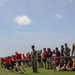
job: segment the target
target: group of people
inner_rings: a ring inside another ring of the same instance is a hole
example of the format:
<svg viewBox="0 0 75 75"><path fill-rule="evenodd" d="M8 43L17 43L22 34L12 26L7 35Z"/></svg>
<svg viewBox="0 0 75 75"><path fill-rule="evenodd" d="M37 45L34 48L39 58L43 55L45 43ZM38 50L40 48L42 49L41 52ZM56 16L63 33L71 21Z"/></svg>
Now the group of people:
<svg viewBox="0 0 75 75"><path fill-rule="evenodd" d="M26 72L27 74L25 67L25 65L30 66L32 66L33 72L38 72L37 68L40 67L38 68L42 67L46 69L53 69L54 67L54 65L56 65L55 69L59 71L62 70L69 70L70 71L75 70L75 58L70 57L70 54L73 55L75 51L75 42L72 47L72 53L70 48L69 48L67 43L63 44L65 45L61 45L61 49L59 50L57 46L55 49L56 50L51 50L51 48L43 48L43 50L36 50L34 45L31 46L32 51L27 53L26 55L25 55L21 53L15 52L15 55L10 56L2 58L1 59L1 66L5 68L7 70L11 69L12 70L15 72L16 72L20 73L21 71L19 67L20 66L22 66L22 68L25 74ZM38 65L37 63L38 61Z"/></svg>

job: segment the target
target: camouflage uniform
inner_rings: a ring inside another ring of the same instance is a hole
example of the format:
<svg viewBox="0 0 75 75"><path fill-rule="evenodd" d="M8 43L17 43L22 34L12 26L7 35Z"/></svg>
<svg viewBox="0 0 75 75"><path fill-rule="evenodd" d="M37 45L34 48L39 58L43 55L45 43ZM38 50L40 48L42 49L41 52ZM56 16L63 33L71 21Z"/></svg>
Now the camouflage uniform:
<svg viewBox="0 0 75 75"><path fill-rule="evenodd" d="M37 65L36 54L37 53L36 50L34 50L31 52L32 62L32 66L33 72L37 72Z"/></svg>

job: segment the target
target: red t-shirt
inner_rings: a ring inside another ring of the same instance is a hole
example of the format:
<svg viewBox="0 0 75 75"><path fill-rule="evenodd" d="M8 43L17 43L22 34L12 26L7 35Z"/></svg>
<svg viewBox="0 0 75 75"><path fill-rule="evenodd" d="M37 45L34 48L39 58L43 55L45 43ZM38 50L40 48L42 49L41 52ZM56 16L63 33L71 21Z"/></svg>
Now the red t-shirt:
<svg viewBox="0 0 75 75"><path fill-rule="evenodd" d="M53 50L52 55L55 54L56 54Z"/></svg>
<svg viewBox="0 0 75 75"><path fill-rule="evenodd" d="M19 53L16 55L16 59L22 59L22 55L23 54Z"/></svg>
<svg viewBox="0 0 75 75"><path fill-rule="evenodd" d="M72 67L73 65L73 60L70 64L69 62L69 66Z"/></svg>
<svg viewBox="0 0 75 75"><path fill-rule="evenodd" d="M47 51L44 51L43 54L43 58L46 58L47 56Z"/></svg>
<svg viewBox="0 0 75 75"><path fill-rule="evenodd" d="M29 54L27 55L28 59L31 59L31 54Z"/></svg>

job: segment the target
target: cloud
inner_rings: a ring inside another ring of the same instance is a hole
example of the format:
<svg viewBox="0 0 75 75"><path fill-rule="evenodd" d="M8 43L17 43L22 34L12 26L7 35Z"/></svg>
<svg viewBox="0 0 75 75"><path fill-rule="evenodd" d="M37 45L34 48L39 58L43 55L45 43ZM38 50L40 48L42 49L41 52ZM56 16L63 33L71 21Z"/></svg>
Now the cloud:
<svg viewBox="0 0 75 75"><path fill-rule="evenodd" d="M57 13L58 14L56 14L53 16L57 19L62 19L63 17L63 15Z"/></svg>
<svg viewBox="0 0 75 75"><path fill-rule="evenodd" d="M19 25L22 26L31 24L31 19L26 16L27 15L21 15L23 16L19 16L15 17L14 21Z"/></svg>
<svg viewBox="0 0 75 75"><path fill-rule="evenodd" d="M73 0L68 0L69 3L73 3Z"/></svg>
<svg viewBox="0 0 75 75"><path fill-rule="evenodd" d="M71 4L74 3L74 0L57 0L57 4L58 6L63 5Z"/></svg>
<svg viewBox="0 0 75 75"><path fill-rule="evenodd" d="M65 4L72 3L73 3L73 0L59 0L59 3L63 5Z"/></svg>

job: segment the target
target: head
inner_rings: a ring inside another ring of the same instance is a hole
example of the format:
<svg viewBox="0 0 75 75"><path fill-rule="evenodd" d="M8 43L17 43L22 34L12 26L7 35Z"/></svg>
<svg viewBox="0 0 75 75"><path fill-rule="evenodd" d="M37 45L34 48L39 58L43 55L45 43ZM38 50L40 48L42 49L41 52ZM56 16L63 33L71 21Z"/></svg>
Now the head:
<svg viewBox="0 0 75 75"><path fill-rule="evenodd" d="M15 52L16 56L18 53L19 52Z"/></svg>
<svg viewBox="0 0 75 75"><path fill-rule="evenodd" d="M58 47L56 47L55 50L58 51Z"/></svg>
<svg viewBox="0 0 75 75"><path fill-rule="evenodd" d="M49 51L51 51L51 49L49 48L46 49Z"/></svg>
<svg viewBox="0 0 75 75"><path fill-rule="evenodd" d="M63 44L65 45L65 47L69 46L66 44L68 43Z"/></svg>
<svg viewBox="0 0 75 75"><path fill-rule="evenodd" d="M46 48L43 48L43 51L46 51Z"/></svg>
<svg viewBox="0 0 75 75"><path fill-rule="evenodd" d="M68 61L68 62L72 62L72 61L71 57Z"/></svg>
<svg viewBox="0 0 75 75"><path fill-rule="evenodd" d="M52 51L55 52L55 50Z"/></svg>
<svg viewBox="0 0 75 75"><path fill-rule="evenodd" d="M31 47L33 51L35 48L35 46L33 45Z"/></svg>
<svg viewBox="0 0 75 75"><path fill-rule="evenodd" d="M64 49L64 47L65 46L61 45L61 49Z"/></svg>
<svg viewBox="0 0 75 75"><path fill-rule="evenodd" d="M30 54L30 52L27 53Z"/></svg>
<svg viewBox="0 0 75 75"><path fill-rule="evenodd" d="M42 50L39 51L42 53Z"/></svg>

